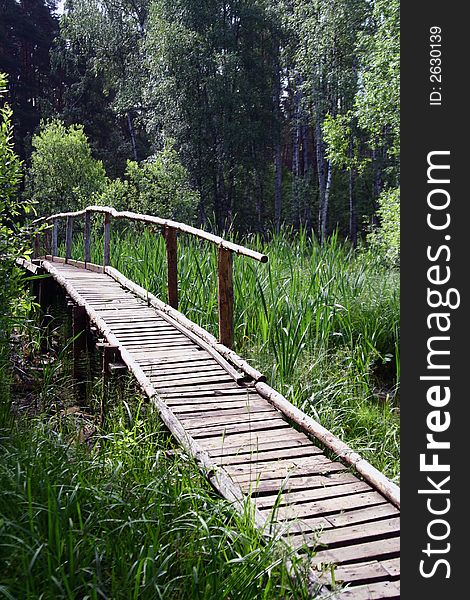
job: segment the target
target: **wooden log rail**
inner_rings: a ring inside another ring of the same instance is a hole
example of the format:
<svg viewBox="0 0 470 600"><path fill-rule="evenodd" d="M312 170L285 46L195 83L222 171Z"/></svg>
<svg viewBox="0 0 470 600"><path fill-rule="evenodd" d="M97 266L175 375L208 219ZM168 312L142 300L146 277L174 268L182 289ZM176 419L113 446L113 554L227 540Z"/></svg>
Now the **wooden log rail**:
<svg viewBox="0 0 470 600"><path fill-rule="evenodd" d="M269 261L267 256L200 229L178 222L153 216L126 211L118 212L113 207L99 206L89 206L81 211L58 213L37 219L33 223L37 225L45 223L52 223L52 242L49 229L44 231L44 244L45 252L57 257L58 249L58 224L61 219L66 219L65 260L69 261L72 257L73 227L75 218L84 216L84 255L85 263L91 263L91 214L100 213L104 215L103 244L103 269L110 266L111 219L126 219L137 222L161 226L165 241L167 254L168 303L174 310L178 308L177 232L189 234L216 245L218 249L217 256L217 284L219 327L219 343L228 348L232 348L234 340L234 304L233 281L233 253L251 258L263 263ZM39 239L37 235L34 244L34 251L36 258L39 254Z"/></svg>

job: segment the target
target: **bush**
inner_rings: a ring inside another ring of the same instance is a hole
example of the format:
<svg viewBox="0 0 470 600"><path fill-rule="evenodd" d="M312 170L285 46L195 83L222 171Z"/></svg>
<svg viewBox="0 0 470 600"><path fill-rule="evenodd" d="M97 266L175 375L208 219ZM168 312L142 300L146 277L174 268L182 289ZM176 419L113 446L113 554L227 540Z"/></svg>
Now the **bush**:
<svg viewBox="0 0 470 600"><path fill-rule="evenodd" d="M71 125L67 128L59 119L47 123L43 123L39 134L33 136L32 144L34 149L31 159L31 167L28 173L26 185L27 196L38 203L39 211L42 215L82 208L95 202L105 187L108 180L102 162L93 158L91 154L91 149L82 125Z"/></svg>
<svg viewBox="0 0 470 600"><path fill-rule="evenodd" d="M8 105L4 104L0 109L0 279L1 283L0 288L0 410L4 399L8 397L9 382L8 371L9 340L15 314L22 305L18 298L22 293L21 275L16 266L16 258L24 253L28 240L21 225L24 215L32 210L31 204L19 201L18 190L22 175L22 167L21 162L13 150L13 131L11 123L12 111ZM0 73L0 98L5 93L7 83L6 76Z"/></svg>
<svg viewBox="0 0 470 600"><path fill-rule="evenodd" d="M163 218L175 219L187 222L193 221L199 201L199 194L190 188L188 174L185 168L181 163L172 142L168 141L162 151L139 164L134 161L128 161L124 181L118 179L109 183L101 196L101 204L113 206L119 210L131 210L137 212L151 214Z"/></svg>
<svg viewBox="0 0 470 600"><path fill-rule="evenodd" d="M385 189L378 198L379 208L377 212L380 219L380 226L372 231L368 236L368 240L372 251L378 253L383 259L385 263L391 266L399 266L400 258L400 192L399 188Z"/></svg>

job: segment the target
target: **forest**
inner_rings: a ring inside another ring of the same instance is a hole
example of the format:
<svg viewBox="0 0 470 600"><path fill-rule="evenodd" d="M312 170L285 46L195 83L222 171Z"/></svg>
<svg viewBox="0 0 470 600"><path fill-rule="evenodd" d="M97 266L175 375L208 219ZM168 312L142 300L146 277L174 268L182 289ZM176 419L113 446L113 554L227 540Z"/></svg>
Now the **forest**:
<svg viewBox="0 0 470 600"><path fill-rule="evenodd" d="M49 308L47 336L38 293L42 276L26 275L17 260L33 260L37 218L93 206L143 213L191 225L268 255L268 264L254 264L239 255L233 260L234 349L294 405L339 437L394 483L399 483L400 267L400 13L398 0L7 0L0 2L0 439L0 598L272 599L313 597L305 572L305 555L313 559L318 548L303 547L300 555L257 530L248 511L242 515L216 493L150 409L133 377L107 382L93 354L87 362L86 403L78 396L73 359L74 336L66 303L56 298ZM217 338L217 253L190 237L178 236L178 311ZM111 265L129 279L169 304L165 238L154 229L119 223L111 229ZM65 226L59 229L58 254L85 261L77 222L73 242L67 248ZM92 229L92 263L102 264L103 229L95 223Z"/></svg>

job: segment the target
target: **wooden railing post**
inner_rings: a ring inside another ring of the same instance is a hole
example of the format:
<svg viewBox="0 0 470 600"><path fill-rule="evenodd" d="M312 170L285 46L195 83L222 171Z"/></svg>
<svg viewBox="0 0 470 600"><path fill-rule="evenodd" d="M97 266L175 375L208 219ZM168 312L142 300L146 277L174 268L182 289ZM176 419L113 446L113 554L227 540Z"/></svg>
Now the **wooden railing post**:
<svg viewBox="0 0 470 600"><path fill-rule="evenodd" d="M44 254L47 255L51 253L51 232L49 228L45 230L44 235Z"/></svg>
<svg viewBox="0 0 470 600"><path fill-rule="evenodd" d="M109 213L105 213L104 222L104 237L103 260L103 266L110 266L110 232L111 216Z"/></svg>
<svg viewBox="0 0 470 600"><path fill-rule="evenodd" d="M87 322L87 314L84 306L74 305L72 309L72 323L73 345L73 376L76 386L77 395L80 403L86 398L86 369L85 365L87 348L87 338L86 334Z"/></svg>
<svg viewBox="0 0 470 600"><path fill-rule="evenodd" d="M53 219L52 240L51 253L53 256L57 256L58 252L58 223L57 219Z"/></svg>
<svg viewBox="0 0 470 600"><path fill-rule="evenodd" d="M232 348L234 337L234 323L233 325L234 309L233 276L232 267L232 252L219 246L218 251L218 298L219 320L219 338L220 342L229 348Z"/></svg>
<svg viewBox="0 0 470 600"><path fill-rule="evenodd" d="M34 235L34 243L33 258L38 258L40 254L40 236L38 233Z"/></svg>
<svg viewBox="0 0 470 600"><path fill-rule="evenodd" d="M68 216L66 223L66 244L65 257L66 261L72 258L72 249L73 227L73 223L74 219L73 216Z"/></svg>
<svg viewBox="0 0 470 600"><path fill-rule="evenodd" d="M91 262L91 213L88 211L86 211L84 221L84 259L85 263Z"/></svg>
<svg viewBox="0 0 470 600"><path fill-rule="evenodd" d="M167 257L168 287L168 302L170 306L176 309L178 308L178 287L177 264L177 233L175 229L171 228L165 228L164 235L166 243Z"/></svg>

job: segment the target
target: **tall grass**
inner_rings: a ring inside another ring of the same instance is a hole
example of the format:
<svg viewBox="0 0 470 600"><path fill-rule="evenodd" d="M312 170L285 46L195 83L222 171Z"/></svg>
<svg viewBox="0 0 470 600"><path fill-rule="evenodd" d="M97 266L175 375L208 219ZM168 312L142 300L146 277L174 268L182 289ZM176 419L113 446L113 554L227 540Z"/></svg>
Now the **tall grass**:
<svg viewBox="0 0 470 600"><path fill-rule="evenodd" d="M386 268L373 254L354 250L334 236L322 246L305 234L286 231L266 239L253 234L241 242L269 255L269 264L259 264L247 258L234 256L235 340L237 350L268 375L272 384L308 413L313 415L391 477L397 479L399 471L399 422L397 404L400 361L399 356L399 278L397 272ZM216 252L211 245L186 236L180 236L178 261L180 308L183 314L217 335ZM112 264L126 275L161 298L166 299L166 257L164 239L147 228L131 227L113 235L111 244ZM95 232L92 261L102 262L100 232ZM74 247L74 258L81 258L81 245Z"/></svg>
<svg viewBox="0 0 470 600"><path fill-rule="evenodd" d="M147 406L129 398L129 390L123 398L116 398L116 407L107 420L108 429L93 438L93 446L79 442L76 414L58 416L53 409L32 421L20 423L17 428L0 424L0 597L17 600L50 599L176 599L250 599L307 598L308 593L302 577L293 582L285 566L291 552L274 540L265 542L254 526L248 510L242 515L235 513L229 503L216 496L190 459L171 445L171 441Z"/></svg>

